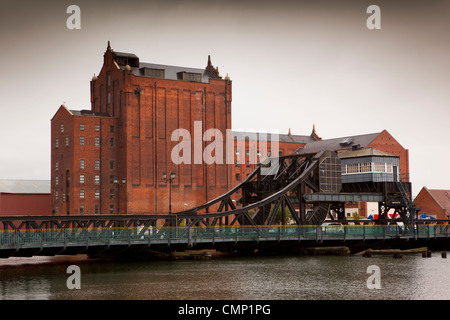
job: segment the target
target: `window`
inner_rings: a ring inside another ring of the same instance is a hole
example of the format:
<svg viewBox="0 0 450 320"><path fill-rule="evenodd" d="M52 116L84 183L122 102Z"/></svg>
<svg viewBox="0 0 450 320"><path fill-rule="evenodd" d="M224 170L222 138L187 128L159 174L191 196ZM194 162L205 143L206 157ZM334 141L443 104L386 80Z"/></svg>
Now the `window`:
<svg viewBox="0 0 450 320"><path fill-rule="evenodd" d="M58 206L56 206L54 211L55 211L56 216L58 213Z"/></svg>
<svg viewBox="0 0 450 320"><path fill-rule="evenodd" d="M202 74L200 73L178 72L177 75L179 80L189 81L196 82L201 82L202 80Z"/></svg>
<svg viewBox="0 0 450 320"><path fill-rule="evenodd" d="M110 184L114 184L114 179L115 179L113 175L110 175Z"/></svg>
<svg viewBox="0 0 450 320"><path fill-rule="evenodd" d="M98 189L96 189L94 195L95 199L100 199L100 190Z"/></svg>
<svg viewBox="0 0 450 320"><path fill-rule="evenodd" d="M61 123L61 128L60 132L63 133L64 133L64 125L65 124Z"/></svg>
<svg viewBox="0 0 450 320"><path fill-rule="evenodd" d="M96 184L100 184L100 176L99 175L95 175L94 179L94 183Z"/></svg>
<svg viewBox="0 0 450 320"><path fill-rule="evenodd" d="M250 162L251 161L247 161L246 166L248 168L250 168L251 167Z"/></svg>
<svg viewBox="0 0 450 320"><path fill-rule="evenodd" d="M235 176L236 181L240 181L240 174L238 173L236 173Z"/></svg>
<svg viewBox="0 0 450 320"><path fill-rule="evenodd" d="M59 178L57 175L55 178L55 184L56 186L59 185Z"/></svg>
<svg viewBox="0 0 450 320"><path fill-rule="evenodd" d="M360 166L360 172L372 172L372 163L370 162L366 163L361 163Z"/></svg>
<svg viewBox="0 0 450 320"><path fill-rule="evenodd" d="M85 129L85 125L82 123L80 123L79 127L80 125L80 131L84 131Z"/></svg>
<svg viewBox="0 0 450 320"><path fill-rule="evenodd" d="M85 213L85 206L84 205L80 205L79 209L79 213L80 215L84 215Z"/></svg>
<svg viewBox="0 0 450 320"><path fill-rule="evenodd" d="M235 165L236 168L240 168L240 165L238 161L237 161Z"/></svg>
<svg viewBox="0 0 450 320"><path fill-rule="evenodd" d="M57 137L55 140L55 148L59 148L59 140Z"/></svg>
<svg viewBox="0 0 450 320"><path fill-rule="evenodd" d="M357 169L359 168L358 164L348 164L347 167L347 173L358 173L359 170Z"/></svg>
<svg viewBox="0 0 450 320"><path fill-rule="evenodd" d="M107 94L107 103L110 104L111 102L111 94L109 91Z"/></svg>
<svg viewBox="0 0 450 320"><path fill-rule="evenodd" d="M110 189L110 199L114 199L115 197L115 190L114 189Z"/></svg>
<svg viewBox="0 0 450 320"><path fill-rule="evenodd" d="M59 195L58 191L55 191L55 200L57 201L59 199Z"/></svg>
<svg viewBox="0 0 450 320"><path fill-rule="evenodd" d="M59 164L58 160L55 164L55 171L58 171L59 169Z"/></svg>
<svg viewBox="0 0 450 320"><path fill-rule="evenodd" d="M84 189L80 189L79 194L79 198L81 199L85 199L85 190Z"/></svg>
<svg viewBox="0 0 450 320"><path fill-rule="evenodd" d="M85 168L85 160L80 160L80 170L84 170Z"/></svg>
<svg viewBox="0 0 450 320"><path fill-rule="evenodd" d="M385 163L381 163L375 162L374 165L374 171L377 172L385 172Z"/></svg>
<svg viewBox="0 0 450 320"><path fill-rule="evenodd" d="M80 138L80 146L84 146L85 144L85 137L84 136L80 136L79 140Z"/></svg>
<svg viewBox="0 0 450 320"><path fill-rule="evenodd" d="M99 137L95 137L94 144L96 147L100 146L100 138Z"/></svg>
<svg viewBox="0 0 450 320"><path fill-rule="evenodd" d="M111 125L110 128L110 132L114 132L114 126Z"/></svg>
<svg viewBox="0 0 450 320"><path fill-rule="evenodd" d="M80 176L79 182L80 180L80 184L84 184L85 182L85 176L86 175L82 174Z"/></svg>
<svg viewBox="0 0 450 320"><path fill-rule="evenodd" d="M94 207L94 212L95 214L99 214L100 211L99 206L97 203Z"/></svg>
<svg viewBox="0 0 450 320"><path fill-rule="evenodd" d="M109 143L110 143L110 147L114 147L114 138L110 138Z"/></svg>
<svg viewBox="0 0 450 320"><path fill-rule="evenodd" d="M100 160L95 160L94 162L94 166L95 170L100 170Z"/></svg>
<svg viewBox="0 0 450 320"><path fill-rule="evenodd" d="M97 124L95 126L95 131L100 131L100 126L101 125Z"/></svg>
<svg viewBox="0 0 450 320"><path fill-rule="evenodd" d="M111 76L109 72L107 74L107 86L110 86L111 84Z"/></svg>
<svg viewBox="0 0 450 320"><path fill-rule="evenodd" d="M110 160L110 168L112 171L115 167L115 161L114 160Z"/></svg>
<svg viewBox="0 0 450 320"><path fill-rule="evenodd" d="M165 70L163 69L159 69L143 68L144 72L144 76L153 78L157 78L164 79L165 77Z"/></svg>
<svg viewBox="0 0 450 320"><path fill-rule="evenodd" d="M69 137L66 137L65 140L65 146L68 147L69 145Z"/></svg>
<svg viewBox="0 0 450 320"><path fill-rule="evenodd" d="M386 172L391 173L393 172L392 168L393 168L391 163L386 163Z"/></svg>
<svg viewBox="0 0 450 320"><path fill-rule="evenodd" d="M110 211L108 211L112 214L114 214L114 206L112 203L110 206Z"/></svg>

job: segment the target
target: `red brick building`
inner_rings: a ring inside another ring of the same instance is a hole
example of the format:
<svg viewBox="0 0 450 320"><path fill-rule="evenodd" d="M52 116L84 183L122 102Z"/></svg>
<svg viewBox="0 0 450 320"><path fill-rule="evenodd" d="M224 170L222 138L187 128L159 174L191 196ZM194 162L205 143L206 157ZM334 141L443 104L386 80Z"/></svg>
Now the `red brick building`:
<svg viewBox="0 0 450 320"><path fill-rule="evenodd" d="M231 128L231 114L232 84L229 78L221 79L217 68L213 67L209 58L206 68L200 69L142 63L136 55L113 51L108 43L102 68L98 76L94 76L91 82L91 110L71 111L62 105L51 121L52 157L52 205L56 214L124 213L132 214L145 213L167 213L169 209L169 193L172 188L172 209L178 211L203 203L218 196L230 188L231 166L215 164L207 165L192 152L190 163L175 164L171 159L172 151L180 141L171 134L181 127L201 139L208 129L215 128L224 133ZM172 172L176 174L171 184L162 178L164 172L168 177ZM203 151L207 142L201 140L200 147ZM200 123L200 127L194 127L194 123Z"/></svg>
<svg viewBox="0 0 450 320"><path fill-rule="evenodd" d="M228 76L223 79L208 57L207 66L203 69L144 63L133 53L114 52L108 43L100 73L92 78L90 89L91 95L91 109L77 111L61 106L51 121L51 164L52 206L54 214L143 214L168 213L170 203L174 212L181 211L209 201L224 193L244 179L264 155L274 156L272 149L279 155L288 155L295 151L307 153L325 150L346 150L355 145L362 147L371 147L400 156L401 172L409 172L408 152L385 130L380 133L324 140L318 136L314 128L309 136L286 134L277 135L278 148L272 148L271 135L265 136L259 133L231 132L231 117L232 83ZM216 148L211 152L211 156L223 157L222 162L207 164L202 156L211 145L221 140L215 135L209 136L210 129L218 130L222 134L223 144L217 143ZM228 161L226 140L232 137L231 154L232 161ZM184 142L193 147L188 150L180 147ZM179 164L174 161L174 156L185 159ZM169 177L174 173L174 180L163 179ZM249 135L257 138L252 140Z"/></svg>
<svg viewBox="0 0 450 320"><path fill-rule="evenodd" d="M0 180L0 216L23 216L46 215L52 215L51 204L50 181L46 180Z"/></svg>
<svg viewBox="0 0 450 320"><path fill-rule="evenodd" d="M441 219L445 220L450 219L450 190L446 190L428 189L427 187L423 187L416 197L414 203L419 210L420 208L419 214L418 212L419 217L424 213L428 216L430 216L436 219Z"/></svg>

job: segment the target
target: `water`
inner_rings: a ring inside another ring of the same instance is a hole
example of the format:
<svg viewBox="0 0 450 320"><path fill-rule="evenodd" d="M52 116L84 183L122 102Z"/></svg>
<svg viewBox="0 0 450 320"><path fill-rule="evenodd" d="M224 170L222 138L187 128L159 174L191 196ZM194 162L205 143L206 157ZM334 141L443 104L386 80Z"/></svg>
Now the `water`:
<svg viewBox="0 0 450 320"><path fill-rule="evenodd" d="M293 256L224 258L207 261L192 261L113 262L85 259L81 256L73 257L57 257L13 258L0 260L0 300L55 300L64 299L87 300L97 299L106 300L112 299L119 300L138 299L163 300L206 299L255 300L344 299L371 300L388 299L407 300L450 299L450 259L443 259L439 252L433 252L432 258L424 258L419 254L405 255L400 260L389 256L376 256L369 258L358 256ZM77 264L81 271L81 290L69 290L66 285L66 280L71 275L66 273L67 266ZM381 289L368 289L366 282L370 275L366 269L371 265L379 266L381 273Z"/></svg>

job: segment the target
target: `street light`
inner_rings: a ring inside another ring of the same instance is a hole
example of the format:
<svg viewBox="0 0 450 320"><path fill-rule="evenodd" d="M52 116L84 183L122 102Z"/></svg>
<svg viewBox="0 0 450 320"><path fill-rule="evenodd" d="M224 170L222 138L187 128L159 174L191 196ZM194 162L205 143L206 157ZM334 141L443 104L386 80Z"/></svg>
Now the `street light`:
<svg viewBox="0 0 450 320"><path fill-rule="evenodd" d="M166 172L163 172L162 174L163 178L165 181L169 181L169 214L173 213L172 212L171 203L172 183L176 176L175 172L171 172L170 176L168 179Z"/></svg>
<svg viewBox="0 0 450 320"><path fill-rule="evenodd" d="M126 184L126 178L122 178L122 179L120 182L117 177L114 177L114 184L117 188L117 214L120 214L120 210L119 206L120 202L120 196L119 198L120 192L120 186L122 186Z"/></svg>

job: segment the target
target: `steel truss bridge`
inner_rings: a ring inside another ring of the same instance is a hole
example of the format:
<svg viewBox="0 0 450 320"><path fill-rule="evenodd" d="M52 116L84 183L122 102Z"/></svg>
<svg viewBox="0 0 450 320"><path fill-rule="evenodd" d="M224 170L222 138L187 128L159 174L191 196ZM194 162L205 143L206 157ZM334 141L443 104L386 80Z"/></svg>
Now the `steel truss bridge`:
<svg viewBox="0 0 450 320"><path fill-rule="evenodd" d="M328 245L347 243L368 243L383 241L400 241L404 244L413 245L418 241L438 240L448 243L450 229L447 221L435 221L431 224L418 223L413 220L415 209L411 202L410 184L402 182L373 182L341 184L341 162L335 152L326 151L311 155L295 155L280 157L276 166L270 161L260 165L239 184L221 196L195 208L169 215L148 214L134 215L35 216L19 217L0 217L0 257L72 254L88 254L94 256L145 256L148 252L183 250L190 248L215 248L221 250L249 250L256 247L280 250L285 246ZM378 220L362 223L345 219L345 204L349 201L378 201L380 211ZM322 225L327 218L339 225ZM396 212L390 220L387 212L392 209ZM237 208L235 204L236 198L242 206Z"/></svg>

